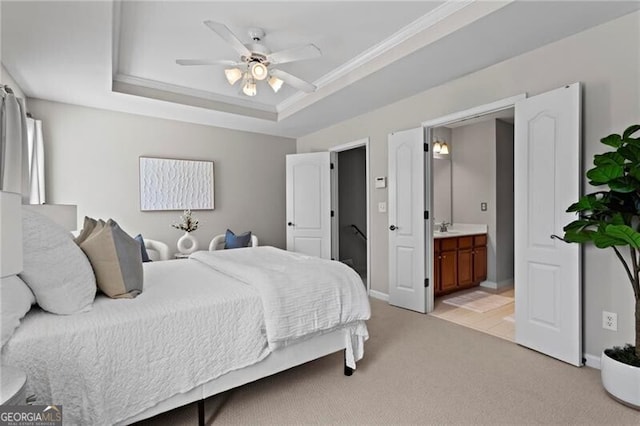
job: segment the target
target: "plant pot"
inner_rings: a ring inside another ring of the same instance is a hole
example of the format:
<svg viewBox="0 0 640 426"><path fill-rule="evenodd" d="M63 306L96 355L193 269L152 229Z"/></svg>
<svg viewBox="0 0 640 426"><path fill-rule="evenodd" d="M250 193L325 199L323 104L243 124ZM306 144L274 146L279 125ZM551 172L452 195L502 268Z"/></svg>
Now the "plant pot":
<svg viewBox="0 0 640 426"><path fill-rule="evenodd" d="M601 376L603 385L608 394L618 401L635 409L640 410L640 367L636 367L622 363L611 358L603 352L601 358Z"/></svg>
<svg viewBox="0 0 640 426"><path fill-rule="evenodd" d="M183 236L177 241L177 247L180 253L186 254L190 254L194 252L198 249L198 242L189 232L185 232Z"/></svg>

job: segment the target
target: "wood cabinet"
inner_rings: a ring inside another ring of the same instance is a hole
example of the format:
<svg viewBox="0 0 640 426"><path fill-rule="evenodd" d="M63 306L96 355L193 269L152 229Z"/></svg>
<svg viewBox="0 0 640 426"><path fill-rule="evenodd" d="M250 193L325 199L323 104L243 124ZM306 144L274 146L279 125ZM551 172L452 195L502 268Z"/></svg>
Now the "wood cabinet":
<svg viewBox="0 0 640 426"><path fill-rule="evenodd" d="M434 291L436 296L475 286L486 279L487 267L487 255L486 248L487 238L486 234L434 239Z"/></svg>

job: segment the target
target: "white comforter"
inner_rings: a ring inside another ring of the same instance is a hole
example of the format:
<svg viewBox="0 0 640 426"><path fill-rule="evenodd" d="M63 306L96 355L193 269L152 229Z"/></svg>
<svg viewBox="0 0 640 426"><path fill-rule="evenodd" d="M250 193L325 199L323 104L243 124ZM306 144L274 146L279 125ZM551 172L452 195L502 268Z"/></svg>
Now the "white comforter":
<svg viewBox="0 0 640 426"><path fill-rule="evenodd" d="M134 299L110 299L98 295L91 312L68 316L49 314L34 307L2 350L2 363L22 368L31 379L27 383L29 393L37 396L38 404L63 404L65 424L112 424L130 418L158 402L229 372L258 362L269 354L264 328L262 303L256 291L193 260L145 263L144 293Z"/></svg>
<svg viewBox="0 0 640 426"><path fill-rule="evenodd" d="M218 271L237 279L257 289L261 296L265 314L266 330L270 348L275 349L301 337L331 330L340 325L351 324L351 337L347 343L347 360L350 367L355 368L355 362L362 357L362 346L368 335L364 320L370 319L370 306L364 285L357 273L347 266L339 262L331 261L265 246L241 249L197 252L189 257L203 263Z"/></svg>

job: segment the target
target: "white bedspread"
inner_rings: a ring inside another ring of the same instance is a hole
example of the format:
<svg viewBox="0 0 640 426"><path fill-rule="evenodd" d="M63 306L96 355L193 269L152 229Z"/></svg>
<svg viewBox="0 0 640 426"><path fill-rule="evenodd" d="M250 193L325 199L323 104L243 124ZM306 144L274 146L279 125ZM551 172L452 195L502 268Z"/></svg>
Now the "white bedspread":
<svg viewBox="0 0 640 426"><path fill-rule="evenodd" d="M264 328L263 309L259 294L254 290L193 260L145 263L144 293L134 299L110 299L99 295L90 312L69 316L55 315L33 308L2 351L2 363L22 368L32 380L27 382L28 392L37 395L38 404L63 404L65 424L110 424L124 420L175 394L183 392L230 371L256 363L269 354Z"/></svg>
<svg viewBox="0 0 640 426"><path fill-rule="evenodd" d="M355 362L362 357L364 340L369 337L364 320L370 319L370 306L363 282L357 273L342 263L282 250L272 247L264 246L241 249L196 252L189 257L203 263L218 271L237 279L257 289L261 296L265 314L266 330L270 348L275 349L302 337L332 330L341 325L351 324L351 336L347 336L347 360L350 367L355 368Z"/></svg>

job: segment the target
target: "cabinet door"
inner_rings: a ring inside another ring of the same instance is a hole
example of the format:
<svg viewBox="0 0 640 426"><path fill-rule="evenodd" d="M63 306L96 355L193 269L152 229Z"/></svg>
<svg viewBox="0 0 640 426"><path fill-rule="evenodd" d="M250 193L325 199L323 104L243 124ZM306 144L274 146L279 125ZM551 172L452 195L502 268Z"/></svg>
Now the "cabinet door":
<svg viewBox="0 0 640 426"><path fill-rule="evenodd" d="M440 283L440 257L441 253L440 244L440 239L434 239L433 252L434 252L433 265L433 277L434 295L436 296L440 295L442 291Z"/></svg>
<svg viewBox="0 0 640 426"><path fill-rule="evenodd" d="M449 292L457 289L457 253L454 249L450 251L442 251L440 257L440 278L441 290L444 292Z"/></svg>
<svg viewBox="0 0 640 426"><path fill-rule="evenodd" d="M458 250L457 268L458 274L458 287L464 287L469 286L474 283L473 264L473 250L470 248L468 248Z"/></svg>
<svg viewBox="0 0 640 426"><path fill-rule="evenodd" d="M473 275L474 273L473 282L480 282L486 280L487 276L487 249L485 245L481 247L474 247L473 264Z"/></svg>

